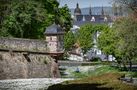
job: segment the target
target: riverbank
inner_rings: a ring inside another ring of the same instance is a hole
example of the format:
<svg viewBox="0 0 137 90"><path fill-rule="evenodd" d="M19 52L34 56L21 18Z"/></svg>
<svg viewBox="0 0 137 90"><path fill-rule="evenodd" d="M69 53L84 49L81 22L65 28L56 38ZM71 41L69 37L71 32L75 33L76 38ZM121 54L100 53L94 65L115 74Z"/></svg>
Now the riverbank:
<svg viewBox="0 0 137 90"><path fill-rule="evenodd" d="M67 81L63 83L57 84L49 87L48 90L77 90L75 89L80 90L137 90L137 79L133 77L136 76L136 72L128 72L124 71L124 72L119 70L118 68L109 66L110 65L101 65L99 66L95 66L97 67L93 69L95 70L90 70L86 73L85 71L84 74L82 69L81 71L83 72L74 72L72 73L74 77L78 79L78 80L71 81ZM127 81L123 80L122 81L123 77L125 80L128 76L129 79ZM132 77L132 80L130 80L130 77Z"/></svg>
<svg viewBox="0 0 137 90"><path fill-rule="evenodd" d="M108 73L100 75L96 76L93 76L77 80L62 82L64 83L54 85L49 87L47 90L137 90L137 86L131 85L133 84L126 83L120 80L120 78L124 76L124 74L120 73Z"/></svg>

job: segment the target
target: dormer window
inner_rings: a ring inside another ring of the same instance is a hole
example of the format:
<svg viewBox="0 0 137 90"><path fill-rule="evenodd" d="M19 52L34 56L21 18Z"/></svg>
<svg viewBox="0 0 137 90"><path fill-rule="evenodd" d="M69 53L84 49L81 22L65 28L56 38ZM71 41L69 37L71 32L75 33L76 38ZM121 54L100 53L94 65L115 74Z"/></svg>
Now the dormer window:
<svg viewBox="0 0 137 90"><path fill-rule="evenodd" d="M92 23L93 22L95 21L95 17L93 16L91 19Z"/></svg>
<svg viewBox="0 0 137 90"><path fill-rule="evenodd" d="M50 37L50 41L52 41L52 37Z"/></svg>
<svg viewBox="0 0 137 90"><path fill-rule="evenodd" d="M85 19L85 16L83 16L83 21L87 21Z"/></svg>
<svg viewBox="0 0 137 90"><path fill-rule="evenodd" d="M107 17L104 17L104 21L108 21Z"/></svg>

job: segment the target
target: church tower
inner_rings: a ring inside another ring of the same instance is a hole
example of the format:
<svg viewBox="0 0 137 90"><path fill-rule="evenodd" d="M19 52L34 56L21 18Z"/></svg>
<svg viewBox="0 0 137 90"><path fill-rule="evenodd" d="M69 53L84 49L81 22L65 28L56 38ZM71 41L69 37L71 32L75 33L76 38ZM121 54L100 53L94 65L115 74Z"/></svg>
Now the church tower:
<svg viewBox="0 0 137 90"><path fill-rule="evenodd" d="M117 8L116 3L113 3L113 12L114 16L118 16L118 6Z"/></svg>
<svg viewBox="0 0 137 90"><path fill-rule="evenodd" d="M119 5L119 16L123 16L123 9L121 5Z"/></svg>
<svg viewBox="0 0 137 90"><path fill-rule="evenodd" d="M77 15L81 15L81 8L80 10L79 5L78 2L74 11L74 15L77 16Z"/></svg>

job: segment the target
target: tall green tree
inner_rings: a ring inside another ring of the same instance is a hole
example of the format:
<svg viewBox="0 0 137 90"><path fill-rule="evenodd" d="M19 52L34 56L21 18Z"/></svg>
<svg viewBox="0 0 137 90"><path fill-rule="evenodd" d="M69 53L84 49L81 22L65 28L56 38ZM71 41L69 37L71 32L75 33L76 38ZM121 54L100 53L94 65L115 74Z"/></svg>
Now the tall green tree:
<svg viewBox="0 0 137 90"><path fill-rule="evenodd" d="M12 0L0 0L0 28L2 23L2 21L4 20L5 14L6 16L9 12L10 8L9 7Z"/></svg>
<svg viewBox="0 0 137 90"><path fill-rule="evenodd" d="M114 52L114 51L115 47L114 49L115 43L114 45L115 39L113 38L115 38L113 30L112 30L109 28L106 29L101 31L101 33L98 38L98 46L104 53L110 55L108 54L112 55Z"/></svg>
<svg viewBox="0 0 137 90"><path fill-rule="evenodd" d="M18 0L13 0L15 1L12 1L10 13L5 19L3 23L3 28L1 29L1 33L5 33L2 35L8 36L6 35L20 38L41 38L43 34L44 30L45 29L41 29L45 26L42 25L45 23L47 14L46 15L46 10L45 10L43 5L42 4L42 3L32 0L33 1L27 0L22 1Z"/></svg>
<svg viewBox="0 0 137 90"><path fill-rule="evenodd" d="M59 9L59 17L58 22L65 31L68 32L72 26L72 20L71 16L70 11L67 5L64 6L60 8Z"/></svg>
<svg viewBox="0 0 137 90"><path fill-rule="evenodd" d="M137 58L136 53L137 55L137 47L136 49L137 41L137 29L136 31L137 25L137 21L132 18L121 18L117 20L116 20L112 28L113 29L102 31L100 36L99 37L98 43L100 48L101 48L101 50L107 54L111 54L116 57L116 59L120 65L121 62L124 66L126 69L126 65L128 62L130 66L130 70L131 70L132 64L132 62L136 60Z"/></svg>
<svg viewBox="0 0 137 90"><path fill-rule="evenodd" d="M94 25L90 24L86 24L82 26L81 25L80 31L79 29L77 36L76 34L77 38L76 37L77 41L83 50L85 54L90 48L91 48L95 45L93 44L96 44L94 41L95 38L97 41L98 35L97 37L97 32L100 32L109 28L107 25L103 24L98 24L100 25L92 24Z"/></svg>
<svg viewBox="0 0 137 90"><path fill-rule="evenodd" d="M77 34L77 41L81 48L83 49L84 53L86 53L88 49L89 50L93 45L93 34L94 30L93 29L93 25L91 24L86 24L82 26L81 27Z"/></svg>
<svg viewBox="0 0 137 90"><path fill-rule="evenodd" d="M55 0L20 0L11 0L10 2L9 9L10 7L9 14L7 15L5 15L5 17L2 23L2 28L0 28L0 36L8 37L6 36L21 38L43 38L44 35L43 34L46 27L54 23L59 24L65 31L69 31L72 25L70 12L69 11L68 7L66 6L59 8L59 3Z"/></svg>
<svg viewBox="0 0 137 90"><path fill-rule="evenodd" d="M123 18L115 22L114 27L113 25L114 29L118 30L117 31L117 34L121 40L122 41L120 45L118 46L122 48L119 49L123 49L120 51L124 52L122 54L122 58L128 62L130 66L130 71L132 68L131 69L132 65L132 62L136 60L137 58L136 53L137 55L137 47L136 49L137 41L137 21L135 19L131 18Z"/></svg>
<svg viewBox="0 0 137 90"><path fill-rule="evenodd" d="M65 50L70 50L76 41L75 37L72 31L69 31L65 34L64 39L64 44Z"/></svg>

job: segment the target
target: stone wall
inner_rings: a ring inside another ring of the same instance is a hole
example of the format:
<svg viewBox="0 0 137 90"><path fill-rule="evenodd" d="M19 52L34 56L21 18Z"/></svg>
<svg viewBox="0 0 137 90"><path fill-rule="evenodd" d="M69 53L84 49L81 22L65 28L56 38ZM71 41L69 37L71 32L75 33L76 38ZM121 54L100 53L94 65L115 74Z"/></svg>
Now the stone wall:
<svg viewBox="0 0 137 90"><path fill-rule="evenodd" d="M4 52L0 52L0 79L9 79L26 78L46 78L51 77L51 63L53 59L49 56L48 55L32 54L27 54L29 55L21 53Z"/></svg>
<svg viewBox="0 0 137 90"><path fill-rule="evenodd" d="M26 51L24 50L29 51L37 51L44 52L48 51L47 46L47 45L46 41L42 40L29 39L25 39L13 38L0 38L0 49L9 49L13 50L11 49L16 50L21 50Z"/></svg>

